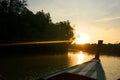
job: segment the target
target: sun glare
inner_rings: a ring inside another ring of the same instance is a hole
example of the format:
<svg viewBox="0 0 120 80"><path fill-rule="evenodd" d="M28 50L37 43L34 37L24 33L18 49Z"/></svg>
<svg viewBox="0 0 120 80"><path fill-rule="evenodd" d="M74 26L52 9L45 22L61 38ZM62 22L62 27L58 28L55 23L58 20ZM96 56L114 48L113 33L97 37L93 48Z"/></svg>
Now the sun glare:
<svg viewBox="0 0 120 80"><path fill-rule="evenodd" d="M69 52L68 55L70 62L70 66L73 65L80 64L84 62L86 55L81 51L74 53L73 52Z"/></svg>
<svg viewBox="0 0 120 80"><path fill-rule="evenodd" d="M77 64L81 64L83 61L85 56L81 50L78 56L78 60Z"/></svg>
<svg viewBox="0 0 120 80"><path fill-rule="evenodd" d="M89 40L89 36L87 34L83 33L79 34L74 38L76 38L74 42L76 44L84 44L88 42Z"/></svg>

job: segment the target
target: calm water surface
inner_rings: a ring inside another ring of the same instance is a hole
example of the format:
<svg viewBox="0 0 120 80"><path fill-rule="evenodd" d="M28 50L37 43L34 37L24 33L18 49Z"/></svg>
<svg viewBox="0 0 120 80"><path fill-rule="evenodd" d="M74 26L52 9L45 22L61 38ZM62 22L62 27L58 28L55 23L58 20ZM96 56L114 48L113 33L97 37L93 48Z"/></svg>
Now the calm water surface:
<svg viewBox="0 0 120 80"><path fill-rule="evenodd" d="M31 55L18 56L6 57L1 57L0 60L0 75L1 75L7 80L31 80L35 78L43 75L49 73L65 68L78 64L80 64L87 61L91 60L94 56L95 55L89 55L89 53L83 52L82 51L74 52L71 51L71 52L59 54L49 54L43 55L39 54ZM107 80L118 80L116 79L120 78L120 57L111 56L107 56L103 55L102 57L101 55L101 62L103 66L104 70L106 74Z"/></svg>

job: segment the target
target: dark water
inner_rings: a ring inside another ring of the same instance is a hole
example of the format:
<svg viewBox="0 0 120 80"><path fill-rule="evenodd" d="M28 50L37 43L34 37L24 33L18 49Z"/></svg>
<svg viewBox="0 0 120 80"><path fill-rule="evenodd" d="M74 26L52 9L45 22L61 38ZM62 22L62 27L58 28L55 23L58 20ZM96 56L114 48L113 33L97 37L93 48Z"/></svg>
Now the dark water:
<svg viewBox="0 0 120 80"><path fill-rule="evenodd" d="M39 54L31 55L21 55L11 56L9 57L5 56L0 58L0 75L1 75L7 80L32 80L42 75L49 73L65 68L78 64L80 64L93 58L95 56L93 55L89 55L88 53L79 51L77 52L72 52L57 54L49 54L43 55ZM101 56L101 61L106 74L107 80L115 80L119 78L120 78L120 57L110 56Z"/></svg>

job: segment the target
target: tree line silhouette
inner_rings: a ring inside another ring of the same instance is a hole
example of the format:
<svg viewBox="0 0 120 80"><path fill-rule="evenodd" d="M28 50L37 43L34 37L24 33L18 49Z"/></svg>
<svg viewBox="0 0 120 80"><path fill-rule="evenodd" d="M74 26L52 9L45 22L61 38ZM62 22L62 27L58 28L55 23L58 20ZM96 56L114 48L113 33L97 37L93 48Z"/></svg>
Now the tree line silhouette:
<svg viewBox="0 0 120 80"><path fill-rule="evenodd" d="M70 40L73 36L73 28L71 26L69 21L62 21L57 23L53 23L50 16L50 13L45 13L43 10L39 11L36 13L35 14L27 8L27 1L25 0L0 0L0 43L10 43L17 42L40 41L57 40Z"/></svg>
<svg viewBox="0 0 120 80"><path fill-rule="evenodd" d="M50 13L45 13L43 10L39 11L36 13L35 14L27 8L27 1L25 0L0 0L0 44L9 43L21 42L38 41L42 41L59 40L70 40L74 36L73 32L73 28L71 26L69 21L62 21L57 23L53 23L51 17L50 18ZM37 49L36 51L40 49L46 49L44 50L54 49L54 51L56 47L56 50L59 49L61 50L67 48L67 45L63 44L60 44L56 46L56 44L52 44L53 47L51 48L51 45L48 47L41 45L35 45L38 47L36 48L33 44L32 47L28 45L24 46L18 46L18 48L16 48L17 51L19 48L20 47L20 49L28 48L29 51L30 47L32 50L32 48ZM104 44L103 43L102 52L106 52L119 53L120 51L120 44ZM85 45L71 45L70 48L81 49L79 50L88 51L95 51L97 47L97 44L87 44ZM13 45L14 48L12 49L9 46L8 49L10 50L14 50L15 48L16 46L14 47ZM5 51L6 50L6 46L5 49L5 50L1 48L1 50ZM61 46L63 47L60 47Z"/></svg>
<svg viewBox="0 0 120 80"><path fill-rule="evenodd" d="M106 55L119 56L120 56L120 43L113 44L109 43L107 44L102 44L100 52L100 54ZM98 44L94 43L95 44L91 44L87 43L89 44L74 44L69 47L71 49L79 50L89 52L95 54L96 54L96 53L98 49Z"/></svg>

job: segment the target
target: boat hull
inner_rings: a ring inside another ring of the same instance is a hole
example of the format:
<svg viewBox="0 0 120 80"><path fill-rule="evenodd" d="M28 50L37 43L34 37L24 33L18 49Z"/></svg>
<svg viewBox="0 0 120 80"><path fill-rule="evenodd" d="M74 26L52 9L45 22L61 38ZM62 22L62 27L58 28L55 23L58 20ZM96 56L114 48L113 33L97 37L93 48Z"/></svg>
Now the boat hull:
<svg viewBox="0 0 120 80"><path fill-rule="evenodd" d="M57 72L47 75L43 76L36 80L106 80L105 74L100 61L101 60L93 59L89 61L82 64L81 64L67 68Z"/></svg>

